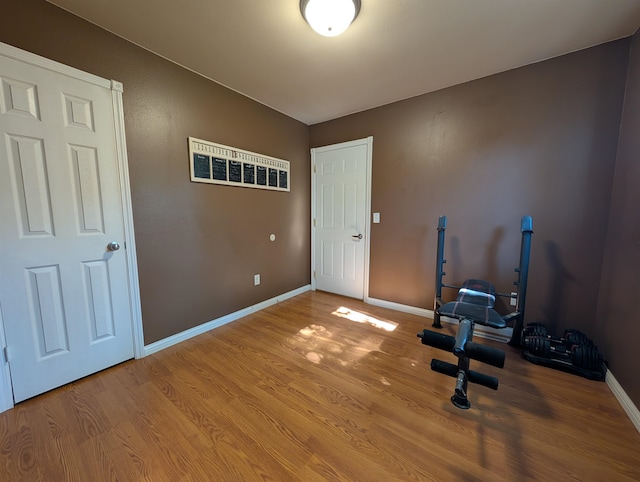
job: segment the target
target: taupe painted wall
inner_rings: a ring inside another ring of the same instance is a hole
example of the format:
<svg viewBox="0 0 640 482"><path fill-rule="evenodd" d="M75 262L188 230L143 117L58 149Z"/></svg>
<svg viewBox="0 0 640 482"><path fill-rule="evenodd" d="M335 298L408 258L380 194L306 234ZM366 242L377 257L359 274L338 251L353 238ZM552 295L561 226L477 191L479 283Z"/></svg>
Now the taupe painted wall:
<svg viewBox="0 0 640 482"><path fill-rule="evenodd" d="M308 126L270 109L160 58L41 0L10 0L3 2L0 41L106 78L118 80L124 84L124 106L145 340L147 344L308 284L310 280L310 166ZM288 160L291 164L291 192L287 193L190 183L188 167L188 135ZM252 276L261 273L262 284L254 288ZM276 242L269 242L270 233L276 234Z"/></svg>
<svg viewBox="0 0 640 482"><path fill-rule="evenodd" d="M595 332L601 348L606 354L613 373L637 407L640 407L640 378L638 374L638 359L640 335L640 306L638 299L640 292L640 107L640 34L636 32L632 41L629 62L629 69L613 188L607 238Z"/></svg>
<svg viewBox="0 0 640 482"><path fill-rule="evenodd" d="M381 213L381 223L371 225L370 297L431 309L433 305L437 218L441 213L449 216L445 257L448 283L458 283L469 277L492 279L500 292L511 291L520 245L520 216L532 215L534 226L526 321L542 321L557 330L566 327L582 328L592 336L599 288L627 66L628 40L622 40L331 121L311 126L311 146L316 147L373 135L372 211Z"/></svg>

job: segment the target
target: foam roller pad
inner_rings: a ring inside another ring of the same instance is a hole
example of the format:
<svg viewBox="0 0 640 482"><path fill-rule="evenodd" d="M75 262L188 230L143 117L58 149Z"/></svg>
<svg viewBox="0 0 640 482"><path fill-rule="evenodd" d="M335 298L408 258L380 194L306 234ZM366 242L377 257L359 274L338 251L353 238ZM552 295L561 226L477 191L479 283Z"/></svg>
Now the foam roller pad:
<svg viewBox="0 0 640 482"><path fill-rule="evenodd" d="M505 352L501 350L491 347L485 345L477 344L473 342L467 342L465 345L465 349L466 355L470 358L503 369L505 360Z"/></svg>
<svg viewBox="0 0 640 482"><path fill-rule="evenodd" d="M436 348L448 351L452 350L455 344L455 337L447 335L424 329L421 333L416 334L421 340L422 344L432 346Z"/></svg>

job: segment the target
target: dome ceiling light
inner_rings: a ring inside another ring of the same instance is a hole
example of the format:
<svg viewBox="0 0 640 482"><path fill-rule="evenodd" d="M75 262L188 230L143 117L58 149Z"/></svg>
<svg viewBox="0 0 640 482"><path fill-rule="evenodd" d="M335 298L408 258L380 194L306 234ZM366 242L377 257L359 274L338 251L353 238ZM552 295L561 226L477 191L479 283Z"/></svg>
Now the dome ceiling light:
<svg viewBox="0 0 640 482"><path fill-rule="evenodd" d="M315 31L321 35L329 37L334 37L343 33L350 25L357 16L360 10L361 4L361 0L300 0L300 9L303 16L307 22Z"/></svg>

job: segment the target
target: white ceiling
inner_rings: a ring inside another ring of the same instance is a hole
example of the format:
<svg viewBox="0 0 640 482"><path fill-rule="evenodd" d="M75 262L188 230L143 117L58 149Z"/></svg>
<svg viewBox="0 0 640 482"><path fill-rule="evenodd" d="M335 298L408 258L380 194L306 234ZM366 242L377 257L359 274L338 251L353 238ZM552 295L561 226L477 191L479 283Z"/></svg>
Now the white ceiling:
<svg viewBox="0 0 640 482"><path fill-rule="evenodd" d="M347 32L336 38L322 37L310 29L301 16L297 0L47 0L134 43L309 125L443 88L631 35L640 25L640 0L363 0L360 14Z"/></svg>

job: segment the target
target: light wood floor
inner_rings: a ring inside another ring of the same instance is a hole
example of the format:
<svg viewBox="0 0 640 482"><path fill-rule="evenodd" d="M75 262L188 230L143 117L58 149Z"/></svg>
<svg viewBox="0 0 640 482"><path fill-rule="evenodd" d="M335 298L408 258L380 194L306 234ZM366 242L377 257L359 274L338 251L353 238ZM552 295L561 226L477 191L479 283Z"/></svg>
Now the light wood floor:
<svg viewBox="0 0 640 482"><path fill-rule="evenodd" d="M433 357L455 362L453 355L422 345L415 334L430 325L430 320L327 294L309 292L138 361L131 361L20 404L0 416L0 480L87 481L309 481L332 480L357 481L513 481L536 480L615 481L640 480L640 436L604 382L591 381L527 363L509 346L504 371L473 362L472 368L501 378L498 392L470 384L471 410L459 410L449 402L455 379L430 371L429 364ZM398 325L393 332L334 314L341 306Z"/></svg>

